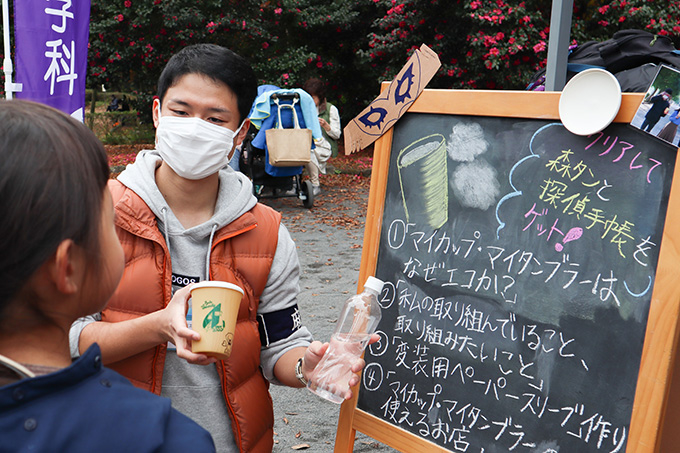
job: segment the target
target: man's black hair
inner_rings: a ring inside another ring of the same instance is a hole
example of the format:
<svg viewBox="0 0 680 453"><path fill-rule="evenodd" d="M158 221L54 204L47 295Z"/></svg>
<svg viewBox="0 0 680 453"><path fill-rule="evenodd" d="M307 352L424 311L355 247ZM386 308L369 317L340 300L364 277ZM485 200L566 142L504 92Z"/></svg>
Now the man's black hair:
<svg viewBox="0 0 680 453"><path fill-rule="evenodd" d="M224 47L212 44L196 44L184 48L170 58L159 78L157 88L157 94L161 104L167 91L171 87L182 77L188 74L200 74L225 84L233 91L237 98L237 103L241 122L247 117L257 93L257 81L253 69L245 59L234 52Z"/></svg>

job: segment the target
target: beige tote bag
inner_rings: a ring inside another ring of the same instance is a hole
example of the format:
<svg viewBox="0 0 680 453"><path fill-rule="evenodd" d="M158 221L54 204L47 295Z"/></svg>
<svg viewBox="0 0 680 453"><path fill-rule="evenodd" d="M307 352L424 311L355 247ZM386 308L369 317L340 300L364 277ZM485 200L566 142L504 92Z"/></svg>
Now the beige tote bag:
<svg viewBox="0 0 680 453"><path fill-rule="evenodd" d="M312 130L308 129L301 129L299 123L295 105L298 101L298 97L294 98L292 104L280 104L278 98L272 95L272 98L277 105L278 127L267 130L265 134L268 151L270 165L282 167L301 166L310 162L311 156ZM283 129L281 119L281 108L291 108L293 113L294 125L294 129Z"/></svg>

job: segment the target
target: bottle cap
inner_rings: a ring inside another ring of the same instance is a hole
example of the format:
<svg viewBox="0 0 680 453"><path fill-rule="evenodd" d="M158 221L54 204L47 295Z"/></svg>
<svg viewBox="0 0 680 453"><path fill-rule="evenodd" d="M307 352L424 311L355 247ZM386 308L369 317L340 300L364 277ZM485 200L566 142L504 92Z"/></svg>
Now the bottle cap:
<svg viewBox="0 0 680 453"><path fill-rule="evenodd" d="M369 276L364 286L364 288L368 288L380 294L382 290L384 283L384 282L372 276Z"/></svg>

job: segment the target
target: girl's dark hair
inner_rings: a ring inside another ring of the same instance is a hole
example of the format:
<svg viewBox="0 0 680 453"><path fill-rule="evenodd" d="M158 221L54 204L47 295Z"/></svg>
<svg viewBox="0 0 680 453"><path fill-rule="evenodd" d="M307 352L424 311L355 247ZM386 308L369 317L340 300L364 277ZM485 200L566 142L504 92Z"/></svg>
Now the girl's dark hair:
<svg viewBox="0 0 680 453"><path fill-rule="evenodd" d="M98 266L99 238L102 198L109 176L109 170L106 153L101 143L85 125L57 110L41 104L18 100L0 100L0 276L0 322L3 318L2 311L39 267L52 255L63 240L70 239L83 248L91 264Z"/></svg>
<svg viewBox="0 0 680 453"><path fill-rule="evenodd" d="M204 43L187 46L171 57L160 75L157 86L158 98L162 105L167 90L175 84L182 77L188 74L198 74L223 83L231 89L236 96L241 122L247 117L257 94L257 80L251 66L244 58L227 48L217 45Z"/></svg>

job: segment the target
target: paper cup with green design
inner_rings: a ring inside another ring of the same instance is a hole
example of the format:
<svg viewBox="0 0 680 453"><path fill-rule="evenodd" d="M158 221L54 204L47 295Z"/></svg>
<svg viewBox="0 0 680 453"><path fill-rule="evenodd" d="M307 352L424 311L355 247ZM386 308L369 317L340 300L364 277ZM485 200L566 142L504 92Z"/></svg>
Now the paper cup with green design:
<svg viewBox="0 0 680 453"><path fill-rule="evenodd" d="M230 356L233 344L236 322L240 304L244 293L243 289L234 284L220 281L203 281L194 285L191 290L192 304L192 329L201 334L201 339L192 343L192 352L201 353L220 359L226 359Z"/></svg>

